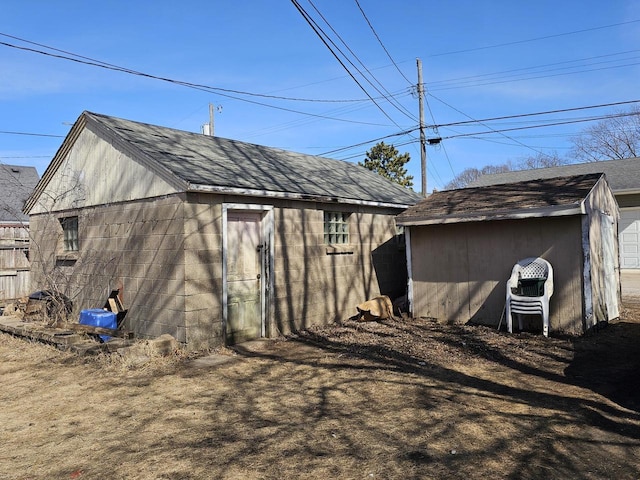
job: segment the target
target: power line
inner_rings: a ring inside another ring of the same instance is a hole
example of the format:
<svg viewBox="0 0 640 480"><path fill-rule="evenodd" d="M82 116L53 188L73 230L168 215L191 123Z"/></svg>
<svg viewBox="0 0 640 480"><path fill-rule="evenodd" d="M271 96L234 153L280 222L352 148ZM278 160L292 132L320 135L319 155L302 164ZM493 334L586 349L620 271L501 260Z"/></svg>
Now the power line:
<svg viewBox="0 0 640 480"><path fill-rule="evenodd" d="M386 117L400 129L400 126L385 111L367 91L345 64L336 52L336 50L344 57L345 61L349 62L368 83L375 89L378 90L372 83L349 59L313 19L303 7L299 4L297 0L291 0L294 5L303 18L308 24L338 62L362 91L363 91L380 111ZM335 50L328 44L331 43L335 48ZM331 27L325 19L325 23ZM312 6L314 5L310 2Z"/></svg>
<svg viewBox="0 0 640 480"><path fill-rule="evenodd" d="M472 137L480 135L484 135L493 133L497 133L547 127L553 126L573 124L601 120L631 116L639 114L632 112L622 113L618 114L584 118L585 119L579 119L555 122L544 124L515 127L497 130L492 129L489 131L469 133L464 133L443 137L443 140L447 139L467 137ZM514 141L514 139L509 137L505 137ZM516 143L523 145L520 141Z"/></svg>
<svg viewBox="0 0 640 480"><path fill-rule="evenodd" d="M335 46L342 55L371 86L386 100L399 111L412 120L416 120L415 116L402 105L398 103L395 103L395 99L393 97L379 80L375 77L371 71L360 59L357 55L348 45L337 31L333 27L325 17L318 9L315 5L312 0L307 0L320 17L353 57L362 67L373 81L386 93L381 92L372 81L367 78L354 63L350 61L348 57L341 51L337 45L327 37L331 43ZM320 29L320 30L326 37L326 33Z"/></svg>
<svg viewBox="0 0 640 480"><path fill-rule="evenodd" d="M428 57L434 57L464 53L503 47L538 41L583 33L620 26L627 25L640 22L640 19L634 19L629 21L595 27L568 32L543 36L534 38L514 41L491 45L471 48L454 51L438 53L430 55Z"/></svg>
<svg viewBox="0 0 640 480"><path fill-rule="evenodd" d="M622 68L633 66L640 65L640 62L635 62L633 63L628 63L620 65L616 65L607 67L595 68L547 75L541 75L505 80L486 81L486 82L467 85L462 85L446 87L441 87L431 88L431 90L439 91L456 89L461 88L479 87L513 82L518 82L530 80L534 80L557 77L604 70Z"/></svg>
<svg viewBox="0 0 640 480"><path fill-rule="evenodd" d="M15 45L0 41L0 45L4 45L9 47L41 54L47 56L68 60L74 62L135 75L158 80L199 90L244 102L288 112L312 117L336 121L366 125L379 126L379 124L338 118L317 114L281 107L231 95L220 92L225 90L223 89L190 83L157 76L120 67L112 67L106 64L102 64L98 62L92 62L50 53L35 49ZM250 94L248 95L261 96L257 94ZM239 92L243 94L249 94L246 92ZM288 99L285 97L280 97L280 99Z"/></svg>
<svg viewBox="0 0 640 480"><path fill-rule="evenodd" d="M633 104L634 103L640 103L640 100L631 100L625 101L593 105L560 109L522 114L487 118L479 120L472 119L471 120L428 126L434 128L466 125L501 120L520 118L524 118L534 116L545 115L592 109L596 108L600 108Z"/></svg>
<svg viewBox="0 0 640 480"><path fill-rule="evenodd" d="M154 79L213 92L219 92L240 95L290 101L320 103L355 103L368 101L368 99L344 99L340 100L332 99L314 99L280 96L263 94L198 84L149 74L88 57L18 37L8 34L0 32L0 35L33 45L74 57L62 56L56 55L36 49L32 49L2 42L0 44L10 47L20 49L86 64L99 67Z"/></svg>
<svg viewBox="0 0 640 480"><path fill-rule="evenodd" d="M510 140L519 144L519 145L529 149L541 155L545 155L544 153L519 141L509 137L503 133L493 129L489 126L482 122L478 122L477 120L458 109L452 106L441 99L431 94L429 95L434 98L450 108L465 116L473 121L482 125L496 133L499 133L506 138ZM442 140L443 140L455 137L443 137Z"/></svg>
<svg viewBox="0 0 640 480"><path fill-rule="evenodd" d="M60 138L65 138L65 136L63 135L46 134L38 133L21 132L11 131L0 131L0 134L18 135L31 136L47 137Z"/></svg>
<svg viewBox="0 0 640 480"><path fill-rule="evenodd" d="M494 77L506 74L514 74L517 72L524 72L532 70L537 70L549 67L554 67L605 58L630 54L640 52L640 49L632 50L601 55L572 60L512 69L495 72L449 79L432 81L428 84L431 89L460 88L474 85L462 85L465 83L469 83L477 81L482 81L488 77ZM543 73L547 71L553 71L562 70L559 68L554 69L544 70L535 73ZM500 77L493 79L496 80L518 75L509 75ZM577 68L585 65L577 65L573 67L566 67L563 69L570 68ZM608 63L612 62L598 62L594 64ZM447 84L460 84L450 86ZM611 60L614 61L621 61L619 60Z"/></svg>
<svg viewBox="0 0 640 480"><path fill-rule="evenodd" d="M366 22L369 26L372 32L387 55L387 56L401 76L406 80L409 85L413 86L413 84L404 74L400 69L384 45L380 38L361 6L358 0L355 0L355 2Z"/></svg>
<svg viewBox="0 0 640 480"><path fill-rule="evenodd" d="M323 156L343 151L351 149L360 146L366 145L374 142L378 142L385 139L408 134L419 129L416 127L411 129L380 137L355 144L346 147L342 147L334 150L328 151L318 155Z"/></svg>

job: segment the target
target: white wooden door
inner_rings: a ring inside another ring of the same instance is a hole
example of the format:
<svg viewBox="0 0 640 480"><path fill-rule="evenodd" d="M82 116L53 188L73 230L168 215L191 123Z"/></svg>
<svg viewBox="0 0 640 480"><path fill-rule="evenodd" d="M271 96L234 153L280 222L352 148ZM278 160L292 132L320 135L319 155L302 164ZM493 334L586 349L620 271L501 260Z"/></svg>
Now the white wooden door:
<svg viewBox="0 0 640 480"><path fill-rule="evenodd" d="M261 289L262 258L261 237L261 213L227 212L227 279L227 309L226 340L227 344L233 344L261 337L262 332Z"/></svg>
<svg viewBox="0 0 640 480"><path fill-rule="evenodd" d="M607 309L608 321L619 317L618 290L618 277L616 269L616 256L613 223L613 218L606 214L600 212L600 218L602 241L602 258L603 258L605 298Z"/></svg>

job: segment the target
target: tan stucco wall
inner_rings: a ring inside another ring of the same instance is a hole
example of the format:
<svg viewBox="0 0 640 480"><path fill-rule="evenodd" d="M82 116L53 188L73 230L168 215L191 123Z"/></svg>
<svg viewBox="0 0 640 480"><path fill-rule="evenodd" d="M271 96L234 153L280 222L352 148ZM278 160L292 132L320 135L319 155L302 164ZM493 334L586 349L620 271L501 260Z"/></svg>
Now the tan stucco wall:
<svg viewBox="0 0 640 480"><path fill-rule="evenodd" d="M497 326L505 304L506 282L514 265L518 260L532 256L541 256L550 262L554 269L554 281L555 291L550 303L550 322L552 330L582 333L582 273L583 259L581 241L581 221L579 216L536 219L494 221L410 227L414 305L413 312L416 316L437 318L441 322L465 324L469 322Z"/></svg>

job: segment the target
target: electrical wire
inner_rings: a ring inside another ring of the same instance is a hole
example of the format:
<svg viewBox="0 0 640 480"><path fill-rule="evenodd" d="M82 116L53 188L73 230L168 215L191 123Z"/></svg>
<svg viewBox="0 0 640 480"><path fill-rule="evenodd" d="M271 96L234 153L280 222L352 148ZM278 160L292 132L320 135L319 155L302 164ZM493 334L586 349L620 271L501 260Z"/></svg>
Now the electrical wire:
<svg viewBox="0 0 640 480"><path fill-rule="evenodd" d="M500 133L504 137L516 143L541 155L546 156L543 152L527 145L506 135L502 132L493 129L489 126L482 122L478 122L477 120L458 109L445 102L445 101L431 94L428 94L445 105L481 125L487 128L496 133ZM448 139L453 137L443 137L442 140Z"/></svg>
<svg viewBox="0 0 640 480"><path fill-rule="evenodd" d="M38 133L21 132L11 131L0 131L0 134L17 135L31 136L46 137L61 138L65 138L65 136L63 135L46 134Z"/></svg>
<svg viewBox="0 0 640 480"><path fill-rule="evenodd" d="M415 128L380 137L355 144L345 147L343 147L329 151L319 154L320 156L324 156L343 151L351 149L357 147L384 140L388 138L405 135L411 132L418 130L418 127Z"/></svg>
<svg viewBox="0 0 640 480"><path fill-rule="evenodd" d="M427 126L432 128L443 127L458 126L479 123L501 120L521 118L544 115L577 111L599 108L618 106L640 103L640 100L631 100L627 101L623 101L577 107L576 107L529 113L514 115L503 116L487 118L479 120L471 120Z"/></svg>
<svg viewBox="0 0 640 480"><path fill-rule="evenodd" d="M149 74L113 64L46 45L4 33L0 32L0 36L11 38L29 44L37 46L63 54L67 56L58 56L35 49L31 49L3 42L0 42L0 44L10 47L27 50L34 52L74 61L104 68L172 83L193 88L204 89L216 93L224 93L281 100L302 102L325 103L355 103L368 101L368 99L346 99L342 100L328 99L314 99L291 97L287 97L236 90L193 83Z"/></svg>
<svg viewBox="0 0 640 480"><path fill-rule="evenodd" d="M314 20L298 2L297 0L291 0L294 5L303 18L308 24L338 62L358 86L385 117L386 117L399 128L401 128L395 121L374 99L367 91L345 64L336 52L336 50L349 62L372 87L376 88L359 70L337 46ZM337 49L335 50L328 44L330 43Z"/></svg>
<svg viewBox="0 0 640 480"><path fill-rule="evenodd" d="M508 78L513 75L503 76L506 74L514 74L517 72L526 72L532 70L537 70L550 67L556 67L569 64L574 64L594 60L630 54L640 52L637 48L636 50L631 50L577 59L519 68L506 70L495 72L454 78L450 79L439 80L428 82L429 88L434 89L440 88L444 86L457 86L454 84L460 84L469 83L477 81L481 81L490 77L498 77L493 80ZM567 68L577 68L582 65L578 65L573 67L564 67ZM553 71L562 70L559 68L546 71ZM599 62L595 64L610 63L611 62ZM544 71L535 72L540 74ZM621 60L612 60L616 62ZM461 87L466 85L457 85Z"/></svg>
<svg viewBox="0 0 640 480"><path fill-rule="evenodd" d="M539 128L572 124L581 123L599 120L602 120L639 115L635 112L628 112L624 113L579 119L555 122L544 124L507 128L498 130L492 129L490 131L469 133L462 133L442 138L447 139L467 137L471 137L479 135L484 135L494 133L498 133L523 130L528 129ZM523 145L522 143L516 141L519 145ZM513 138L507 137L514 141L515 141ZM482 125L486 127L483 123Z"/></svg>
<svg viewBox="0 0 640 480"><path fill-rule="evenodd" d="M640 19L636 19L629 21L595 27L573 31L537 37L498 44L483 46L460 50L433 54L429 55L429 57L434 57L458 54L503 47L527 43L573 35L599 30L620 26L632 24L640 22Z"/></svg>
<svg viewBox="0 0 640 480"><path fill-rule="evenodd" d="M163 81L199 90L244 102L288 112L307 116L317 118L342 122L375 126L380 126L376 123L357 121L338 118L296 110L269 104L235 96L225 93L221 93L221 89L171 79L135 71L120 67L116 68L99 63L92 62L50 53L27 47L19 46L0 41L0 45L41 54L47 56L63 59L79 63L111 70L118 71L144 77ZM280 98L285 100L285 97Z"/></svg>
<svg viewBox="0 0 640 480"><path fill-rule="evenodd" d="M404 74L400 69L395 61L390 54L377 33L361 6L358 0L354 0L363 17L382 48L393 65L400 74L407 82L410 86L414 85Z"/></svg>
<svg viewBox="0 0 640 480"><path fill-rule="evenodd" d="M329 39L342 55L371 86L386 100L394 107L410 119L416 121L415 115L406 109L403 105L396 103L393 97L379 80L375 77L371 71L360 59L356 54L348 45L337 31L333 27L315 5L312 0L307 0L316 12L353 57L362 67L367 73L372 80L365 76L362 72L337 46L334 42ZM372 83L375 82L386 93L384 93ZM325 36L326 33L320 29Z"/></svg>
<svg viewBox="0 0 640 480"><path fill-rule="evenodd" d="M523 78L517 78L506 80L489 81L470 85L464 85L456 86L431 88L430 90L440 91L464 88L478 87L501 84L513 82L518 82L530 80L536 80L578 74L612 69L616 69L640 65L640 62L636 62L606 67L588 69L554 74L550 75L543 75L531 76Z"/></svg>

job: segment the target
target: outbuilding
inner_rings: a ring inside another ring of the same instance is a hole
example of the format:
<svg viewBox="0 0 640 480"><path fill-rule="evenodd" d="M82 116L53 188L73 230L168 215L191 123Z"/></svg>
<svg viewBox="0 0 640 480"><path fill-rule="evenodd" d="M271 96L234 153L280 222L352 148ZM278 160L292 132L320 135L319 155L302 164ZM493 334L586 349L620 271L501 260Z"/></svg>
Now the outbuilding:
<svg viewBox="0 0 640 480"><path fill-rule="evenodd" d="M550 331L581 334L619 315L620 289L617 234L618 206L604 174L597 173L437 192L397 216L397 222L405 228L409 282L409 302L414 316L429 317L448 323L498 325L505 307L506 283L516 262L529 257L542 257L553 266L554 293L550 303Z"/></svg>
<svg viewBox="0 0 640 480"><path fill-rule="evenodd" d="M383 293L393 298L404 293L406 282L404 251L399 245L394 216L421 199L416 193L355 164L84 112L74 124L25 206L31 218L33 289L56 289L72 298L76 310L102 306L111 290L118 290L122 304L128 309L124 327L141 337L154 337L167 333L194 349L283 334L311 325L328 323L354 315L356 304Z"/></svg>
<svg viewBox="0 0 640 480"><path fill-rule="evenodd" d="M626 270L630 273L640 273L640 158L625 158L627 159L608 160L535 169L504 172L503 173L482 175L468 186L473 187L485 186L503 183L510 183L543 178L550 178L591 173L604 173L618 203L620 209L619 240L620 265L622 270Z"/></svg>

